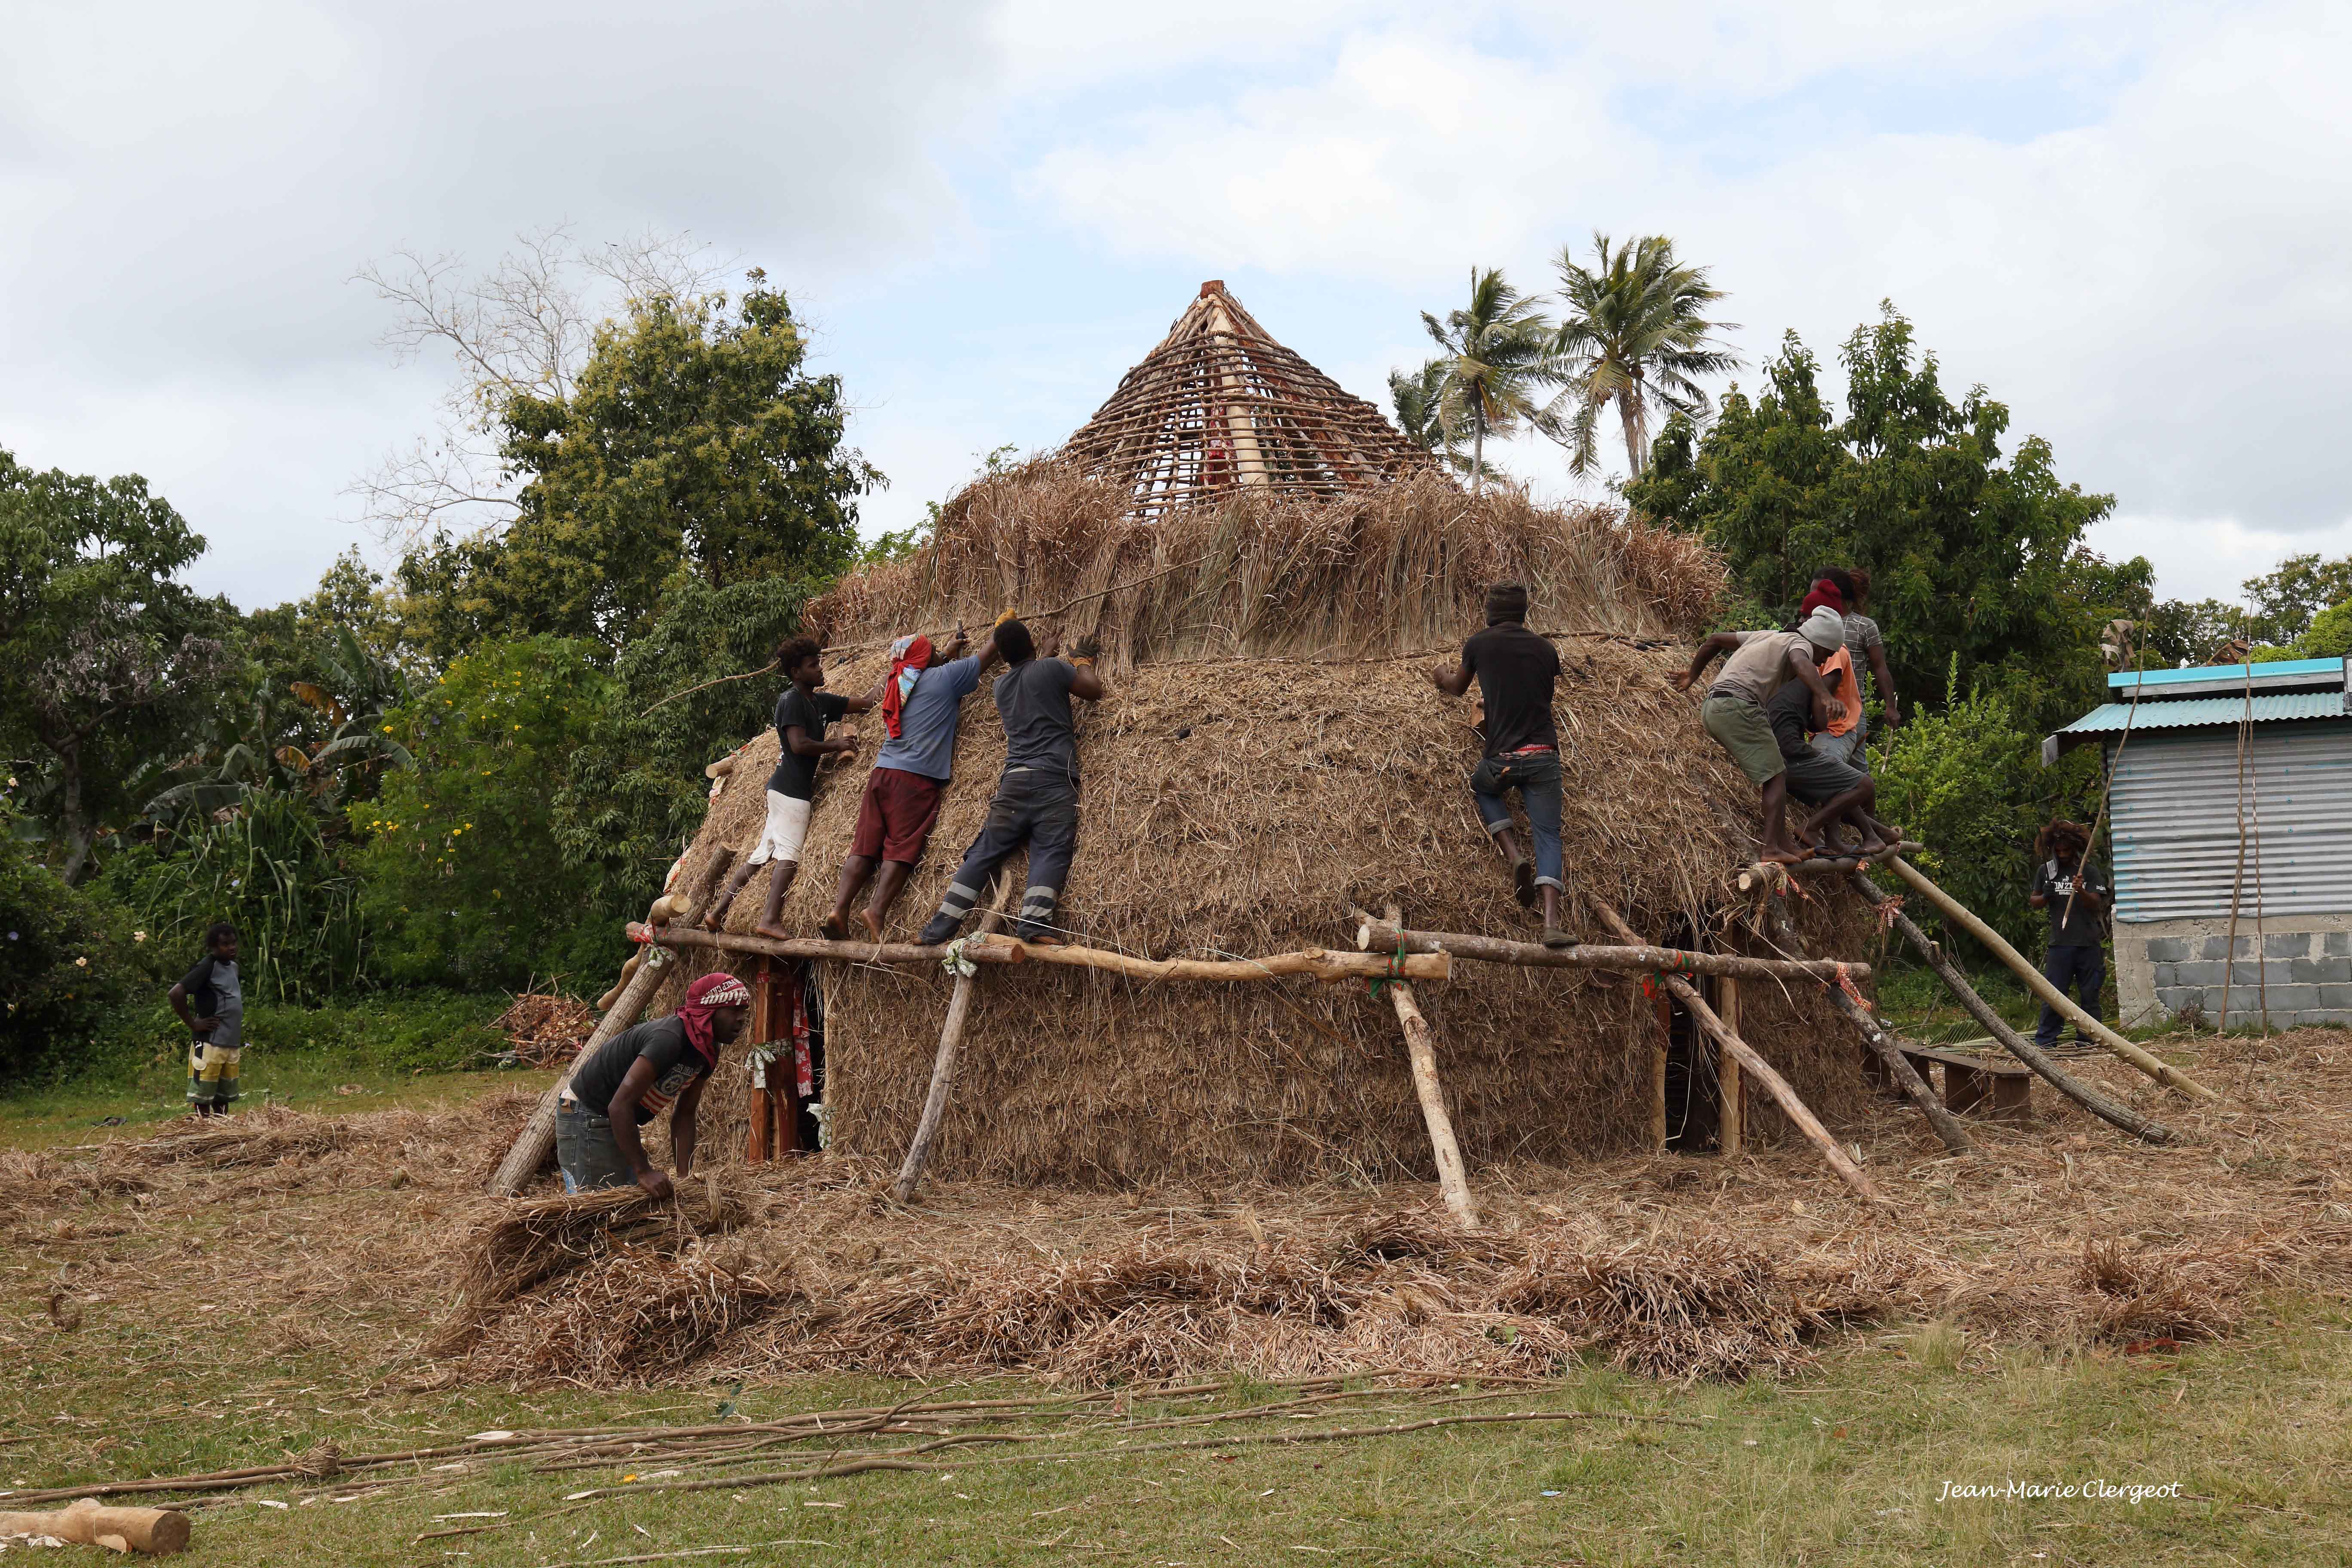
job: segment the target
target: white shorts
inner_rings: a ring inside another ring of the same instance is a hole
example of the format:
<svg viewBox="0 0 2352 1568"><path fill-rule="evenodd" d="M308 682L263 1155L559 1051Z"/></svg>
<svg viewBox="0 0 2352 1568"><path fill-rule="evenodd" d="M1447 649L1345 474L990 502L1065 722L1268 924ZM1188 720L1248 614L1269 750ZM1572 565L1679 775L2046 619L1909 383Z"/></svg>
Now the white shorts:
<svg viewBox="0 0 2352 1568"><path fill-rule="evenodd" d="M746 862L754 867L773 860L797 863L807 828L812 804L809 800L792 797L772 789L766 792L767 812L761 837Z"/></svg>

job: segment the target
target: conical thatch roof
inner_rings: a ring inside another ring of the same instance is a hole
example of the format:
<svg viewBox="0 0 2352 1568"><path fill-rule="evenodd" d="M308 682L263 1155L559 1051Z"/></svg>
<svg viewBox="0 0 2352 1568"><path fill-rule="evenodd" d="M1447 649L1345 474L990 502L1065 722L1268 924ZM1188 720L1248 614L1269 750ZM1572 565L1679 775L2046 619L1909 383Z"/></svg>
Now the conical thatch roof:
<svg viewBox="0 0 2352 1568"><path fill-rule="evenodd" d="M1313 498L1330 498L1433 468L1430 456L1398 432L1372 405L1356 397L1272 337L1216 280L1211 280L1150 354L1127 374L1113 395L1070 439L1062 455L1086 472L1122 485L1131 497L1134 516L1145 519L1245 486Z"/></svg>

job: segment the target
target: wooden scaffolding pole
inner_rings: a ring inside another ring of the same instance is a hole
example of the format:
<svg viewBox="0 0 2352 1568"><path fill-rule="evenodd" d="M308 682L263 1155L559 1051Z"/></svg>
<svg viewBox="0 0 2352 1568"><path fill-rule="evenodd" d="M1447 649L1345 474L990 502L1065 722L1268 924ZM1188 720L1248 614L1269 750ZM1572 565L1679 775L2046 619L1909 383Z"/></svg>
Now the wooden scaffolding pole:
<svg viewBox="0 0 2352 1568"><path fill-rule="evenodd" d="M1481 1222L1466 1182L1466 1171L1446 1107L1437 1068L1433 1032L1420 1010L1409 982L1400 976L1389 983L1388 989L1406 1040L1413 1081L1433 1147L1442 1199L1457 1222L1466 1228L1475 1228ZM1400 918L1391 910L1391 921Z"/></svg>
<svg viewBox="0 0 2352 1568"><path fill-rule="evenodd" d="M2048 1054L2021 1037L1975 990L1936 942L1932 942L1893 899L1882 899L1880 889L1858 870L1850 885L1872 908L1885 911L1891 903L1893 925L1933 971L1973 1019L2016 1058L2065 1096L2125 1131L2152 1143L2173 1142L2175 1135L2167 1128L2093 1089L2063 1071Z"/></svg>
<svg viewBox="0 0 2352 1568"><path fill-rule="evenodd" d="M2035 995L2074 1022L2084 1037L2093 1039L2152 1079L2179 1091L2211 1100L2221 1098L2217 1092L2113 1031L2064 994L1994 930L1899 856L1885 862L1908 884L1925 896L1948 918L1968 931L2015 972Z"/></svg>
<svg viewBox="0 0 2352 1568"><path fill-rule="evenodd" d="M1763 1087L1845 1184L1864 1201L1875 1205L1885 1201L1870 1181L1778 1072L1723 1021L1687 982L1670 972L1664 976L1667 987L1706 1031L1739 1062L1746 1074ZM1639 944L1640 939L1612 908L1595 900L1592 906L1607 925L1624 941Z"/></svg>
<svg viewBox="0 0 2352 1568"><path fill-rule="evenodd" d="M891 1187L892 1198L901 1205L912 1203L940 1125L952 1081L961 1038L968 1017L976 973L958 973L936 1055L934 1067L919 1123L899 1172ZM975 937L989 934L999 921L1014 879L1010 869L999 869L995 894L982 919Z"/></svg>
<svg viewBox="0 0 2352 1568"><path fill-rule="evenodd" d="M1744 1135L1744 1089L1742 1068L1737 1056L1719 1050L1717 1069L1718 1090L1718 1154L1726 1159L1738 1158L1742 1152ZM1717 979L1717 1008L1727 1028L1736 1035L1739 1028L1740 980L1728 974Z"/></svg>
<svg viewBox="0 0 2352 1568"><path fill-rule="evenodd" d="M1662 971L1763 979L1797 978L1833 979L1840 966L1833 961L1769 959L1652 946L1579 944L1563 949L1481 935L1410 931L1358 911L1357 947L1383 954L1401 951L1408 954L1443 953L1475 961L1538 967L1597 969L1642 973ZM1845 964L1848 974L1867 979L1872 972L1866 963Z"/></svg>
<svg viewBox="0 0 2352 1568"><path fill-rule="evenodd" d="M1903 1092L1926 1117L1948 1150L1957 1153L1974 1153L1974 1142L1885 1030L1843 983L1826 985L1834 1004L1861 1034L1867 1048L1874 1052ZM1803 942L1778 893L1767 892L1763 896L1774 940L1790 954L1802 956Z"/></svg>

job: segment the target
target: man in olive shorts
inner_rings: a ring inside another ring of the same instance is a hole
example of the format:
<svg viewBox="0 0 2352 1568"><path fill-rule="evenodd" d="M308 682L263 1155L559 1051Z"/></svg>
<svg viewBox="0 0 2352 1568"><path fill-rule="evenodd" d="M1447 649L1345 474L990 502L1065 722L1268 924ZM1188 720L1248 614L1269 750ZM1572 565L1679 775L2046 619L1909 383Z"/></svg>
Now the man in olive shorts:
<svg viewBox="0 0 2352 1568"><path fill-rule="evenodd" d="M1843 719L1845 706L1831 694L1816 664L1844 643L1843 616L1823 606L1813 611L1796 632L1766 630L1713 634L1700 644L1688 668L1670 678L1676 689L1687 690L1716 657L1730 655L1710 689L1701 710L1705 728L1759 788L1763 820L1762 861L1792 865L1805 855L1790 839L1784 818L1787 792L1786 765L1762 705L1790 680L1802 681L1827 722Z"/></svg>

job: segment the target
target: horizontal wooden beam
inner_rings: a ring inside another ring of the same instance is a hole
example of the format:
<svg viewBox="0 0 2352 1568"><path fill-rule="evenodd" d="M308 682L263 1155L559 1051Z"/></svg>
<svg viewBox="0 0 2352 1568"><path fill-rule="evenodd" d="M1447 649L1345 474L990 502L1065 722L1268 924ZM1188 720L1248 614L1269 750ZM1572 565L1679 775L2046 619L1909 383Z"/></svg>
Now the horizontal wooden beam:
<svg viewBox="0 0 2352 1568"><path fill-rule="evenodd" d="M1082 946L1030 944L1002 935L976 934L962 942L962 955L975 963L1003 965L1028 963L1097 970L1138 979L1251 983L1302 975L1324 981L1394 976L1417 980L1451 979L1451 959L1442 952L1412 954L1392 963L1390 954L1308 950L1245 960L1152 960ZM944 963L949 946L847 942L819 938L774 939L676 926L656 927L635 921L626 928L630 941L675 948L704 948L769 956L899 966Z"/></svg>
<svg viewBox="0 0 2352 1568"><path fill-rule="evenodd" d="M1747 891L1760 880L1771 886L1779 874L1812 877L1845 874L1858 868L1886 863L1904 852L1916 852L1925 847L1916 842L1905 841L1870 857L1849 855L1834 858L1814 858L1790 864L1759 862L1744 867L1738 872L1737 884L1741 891Z"/></svg>
<svg viewBox="0 0 2352 1568"><path fill-rule="evenodd" d="M1678 972L1720 976L1834 980L1840 965L1833 961L1801 961L1754 958L1738 955L1647 946L1580 944L1560 950L1505 939L1469 934L1402 931L1382 921L1359 915L1358 945L1384 955L1402 948L1407 954L1441 953L1484 962L1538 967L1595 969L1633 973ZM1849 976L1858 981L1872 974L1869 964L1853 962L1843 966Z"/></svg>

